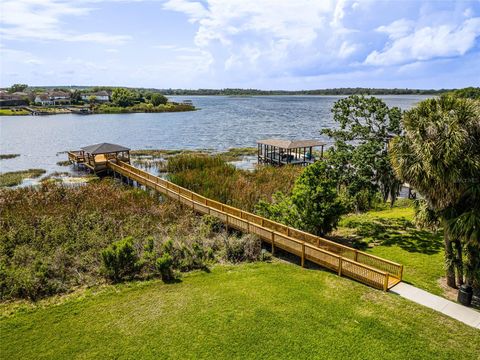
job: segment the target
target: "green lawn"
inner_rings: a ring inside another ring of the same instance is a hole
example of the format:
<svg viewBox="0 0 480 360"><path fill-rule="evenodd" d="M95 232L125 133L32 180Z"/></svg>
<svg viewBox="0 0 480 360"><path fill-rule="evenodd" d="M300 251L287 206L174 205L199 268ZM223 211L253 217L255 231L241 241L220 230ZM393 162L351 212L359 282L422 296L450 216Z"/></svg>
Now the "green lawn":
<svg viewBox="0 0 480 360"><path fill-rule="evenodd" d="M436 234L429 231L416 229L413 223L414 209L410 207L396 207L392 209L377 211L371 211L365 214L351 215L343 218L338 229L335 233L335 237L347 239L357 246L366 250L378 256L400 263L404 265L404 281L441 296L443 292L437 280L444 276L444 270L443 241L441 232Z"/></svg>
<svg viewBox="0 0 480 360"><path fill-rule="evenodd" d="M8 109L0 109L0 116L5 116L24 115L28 115L29 113L28 111L21 109L14 109L16 110Z"/></svg>
<svg viewBox="0 0 480 360"><path fill-rule="evenodd" d="M182 282L166 285L157 280L111 287L96 294L91 292L56 305L49 305L3 317L0 321L0 348L3 359L84 358L221 359L254 358L271 359L477 359L480 352L479 331L436 312L389 293L384 293L330 273L316 270L306 270L294 265L275 262L230 266L216 266L210 273L198 272L187 274Z"/></svg>

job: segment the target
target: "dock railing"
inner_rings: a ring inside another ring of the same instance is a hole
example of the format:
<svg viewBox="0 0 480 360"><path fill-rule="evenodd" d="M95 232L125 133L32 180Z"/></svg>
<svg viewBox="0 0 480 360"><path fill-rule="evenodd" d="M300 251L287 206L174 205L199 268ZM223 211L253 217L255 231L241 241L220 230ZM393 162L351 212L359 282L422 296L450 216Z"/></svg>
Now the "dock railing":
<svg viewBox="0 0 480 360"><path fill-rule="evenodd" d="M205 197L173 183L153 175L124 162L113 163L109 161L107 165L110 169L119 174L127 177L142 185L155 190L181 202L198 212L214 216L224 222L226 226L245 232L256 234L263 240L272 245L272 253L278 247L300 257L303 267L305 259L345 276L379 289L386 291L402 280L403 272L403 265L363 252L279 223Z"/></svg>

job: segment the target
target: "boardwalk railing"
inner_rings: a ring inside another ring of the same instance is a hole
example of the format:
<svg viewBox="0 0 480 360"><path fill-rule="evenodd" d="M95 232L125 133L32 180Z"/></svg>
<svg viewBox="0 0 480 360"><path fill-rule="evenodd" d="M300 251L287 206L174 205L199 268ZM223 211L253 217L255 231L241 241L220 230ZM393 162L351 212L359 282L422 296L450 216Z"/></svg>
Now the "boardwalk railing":
<svg viewBox="0 0 480 360"><path fill-rule="evenodd" d="M402 280L404 266L372 255L284 225L262 217L210 199L123 162L114 163L109 161L108 167L117 173L179 201L200 213L215 216L228 226L244 232L252 233L257 235L266 242L272 244L272 253L277 247L300 257L302 265L307 260L368 285L386 291Z"/></svg>

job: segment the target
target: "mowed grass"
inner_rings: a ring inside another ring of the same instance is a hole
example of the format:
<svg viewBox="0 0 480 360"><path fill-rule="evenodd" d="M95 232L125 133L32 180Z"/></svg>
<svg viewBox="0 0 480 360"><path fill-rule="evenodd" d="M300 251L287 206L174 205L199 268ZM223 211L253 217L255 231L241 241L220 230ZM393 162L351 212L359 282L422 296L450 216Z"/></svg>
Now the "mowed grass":
<svg viewBox="0 0 480 360"><path fill-rule="evenodd" d="M317 270L307 270L291 264L276 262L229 266L216 266L210 273L198 272L186 275L182 282L166 285L159 281L127 284L109 288L101 292L71 299L59 304L46 306L4 317L0 321L0 348L3 359L42 359L46 358L69 359L79 358L128 359L318 359L478 359L480 352L480 331L426 308L389 293L385 293L330 273Z"/></svg>
<svg viewBox="0 0 480 360"><path fill-rule="evenodd" d="M438 295L444 294L438 280L445 275L444 266L443 233L440 231L436 233L426 230L417 229L413 223L414 211L413 207L395 207L391 209L376 211L370 211L364 214L350 215L342 219L335 234L336 238L347 239L355 245L375 255L400 263L404 265L404 281ZM367 244L375 245L367 248Z"/></svg>

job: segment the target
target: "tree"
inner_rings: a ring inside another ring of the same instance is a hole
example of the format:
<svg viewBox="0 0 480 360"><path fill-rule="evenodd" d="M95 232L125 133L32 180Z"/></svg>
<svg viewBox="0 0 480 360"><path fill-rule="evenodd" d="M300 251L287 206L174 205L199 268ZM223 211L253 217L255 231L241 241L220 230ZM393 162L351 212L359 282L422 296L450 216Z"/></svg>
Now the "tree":
<svg viewBox="0 0 480 360"><path fill-rule="evenodd" d="M385 201L390 198L392 206L402 185L397 178L390 164L388 153L388 143L392 137L401 133L401 110L397 107L390 108L379 98L354 95L336 102L332 109L334 119L339 125L340 129L324 129L321 133L329 136L335 140L335 144L329 151L328 155L335 164L338 170L339 186L344 185L349 195L354 197L360 194L367 195L368 204L379 189ZM362 210L360 204L356 204L357 210Z"/></svg>
<svg viewBox="0 0 480 360"><path fill-rule="evenodd" d="M478 99L476 100L480 99L480 87L466 87L468 88L458 89L450 93L452 95L461 98Z"/></svg>
<svg viewBox="0 0 480 360"><path fill-rule="evenodd" d="M151 95L150 99L151 103L155 106L158 106L162 104L165 105L168 101L167 97L164 96L164 95L157 93L155 93Z"/></svg>
<svg viewBox="0 0 480 360"><path fill-rule="evenodd" d="M71 100L72 104L78 104L82 100L81 93L79 90L75 89L71 94Z"/></svg>
<svg viewBox="0 0 480 360"><path fill-rule="evenodd" d="M259 202L256 209L257 213L272 219L317 235L323 235L329 232L336 227L341 216L345 211L337 192L336 187L336 180L327 162L316 162L306 168L296 181L290 197L277 193L272 204L264 201Z"/></svg>
<svg viewBox="0 0 480 360"><path fill-rule="evenodd" d="M449 286L455 287L463 282L463 269L462 250L466 251L467 259L466 282L480 291L480 208L480 103L467 99L462 99L447 95L438 98L425 100L409 111L405 113L403 121L405 134L395 137L390 144L390 152L392 165L398 177L408 182L424 197L430 210L434 211L442 220L444 228L444 238L447 282ZM457 280L454 274L457 270Z"/></svg>
<svg viewBox="0 0 480 360"><path fill-rule="evenodd" d="M132 106L137 98L137 94L135 92L125 88L115 88L112 93L112 102L116 105L122 107L127 107Z"/></svg>
<svg viewBox="0 0 480 360"><path fill-rule="evenodd" d="M26 84L13 84L8 91L9 93L22 92L28 88L28 85Z"/></svg>

